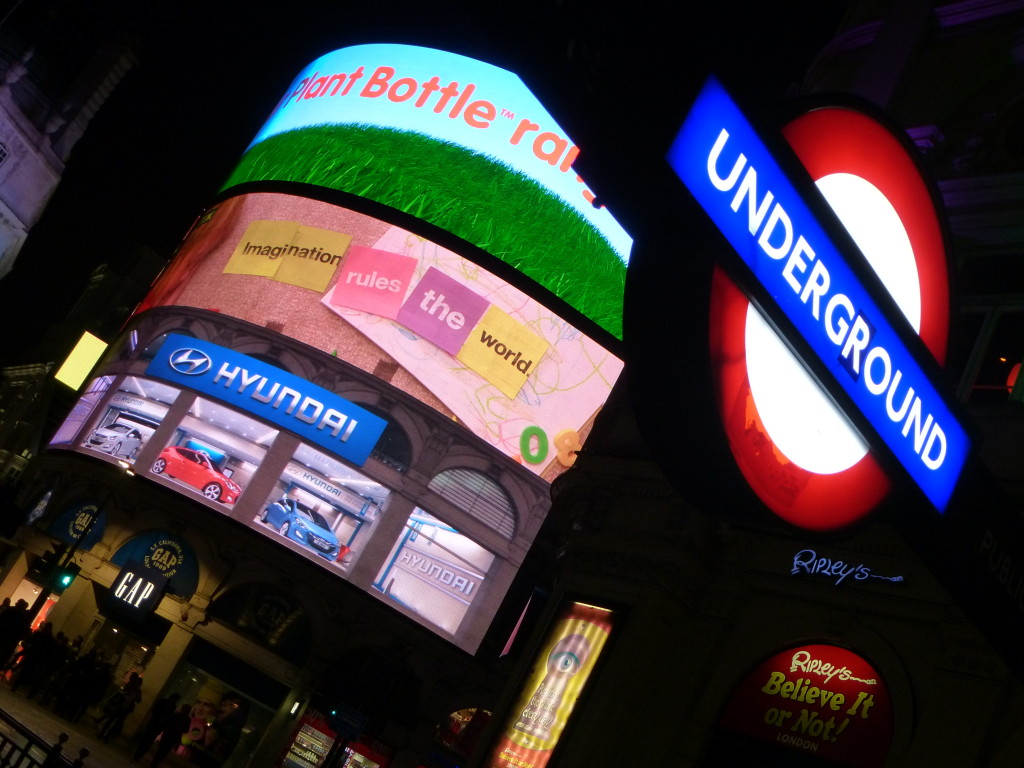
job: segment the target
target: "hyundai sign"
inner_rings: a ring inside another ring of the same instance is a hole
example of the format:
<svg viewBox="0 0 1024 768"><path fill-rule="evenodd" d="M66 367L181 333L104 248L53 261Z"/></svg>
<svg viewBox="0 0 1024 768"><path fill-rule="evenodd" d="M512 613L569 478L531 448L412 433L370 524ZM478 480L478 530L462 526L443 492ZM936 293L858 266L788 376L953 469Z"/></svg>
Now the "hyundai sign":
<svg viewBox="0 0 1024 768"><path fill-rule="evenodd" d="M688 115L668 154L670 165L731 244L736 253L883 442L939 511L944 511L963 468L971 444L967 434L868 287L859 279L850 259L830 235L721 85L713 78L708 81Z"/></svg>
<svg viewBox="0 0 1024 768"><path fill-rule="evenodd" d="M207 394L290 431L359 466L363 465L386 427L384 420L339 396L290 373L252 358L200 339L170 333L147 368L146 374Z"/></svg>

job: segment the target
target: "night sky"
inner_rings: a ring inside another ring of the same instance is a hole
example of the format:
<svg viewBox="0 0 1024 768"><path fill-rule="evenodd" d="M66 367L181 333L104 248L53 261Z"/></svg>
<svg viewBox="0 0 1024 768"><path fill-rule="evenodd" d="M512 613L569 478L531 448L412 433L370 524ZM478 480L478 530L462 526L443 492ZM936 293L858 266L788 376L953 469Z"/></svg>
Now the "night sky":
<svg viewBox="0 0 1024 768"><path fill-rule="evenodd" d="M11 274L0 280L0 306L8 332L0 349L0 365L36 361L32 348L43 326L66 316L92 270L103 261L122 268L131 252L144 245L167 257L197 215L213 196L296 73L320 54L343 46L371 42L401 42L447 49L516 71L583 149L587 162L608 168L607 182L642 186L642 158L662 156L687 107L686 98L709 71L718 71L747 102L778 101L801 76L815 53L834 33L842 14L832 3L798 1L751 10L745 5L710 12L704 3L626 3L620 7L575 1L500 4L510 15L498 17L486 4L461 2L376 4L295 0L274 6L228 2L180 3L161 10L139 9L143 4L106 0L110 20L135 39L139 63L123 79L72 152L63 180L43 217L32 232Z"/></svg>

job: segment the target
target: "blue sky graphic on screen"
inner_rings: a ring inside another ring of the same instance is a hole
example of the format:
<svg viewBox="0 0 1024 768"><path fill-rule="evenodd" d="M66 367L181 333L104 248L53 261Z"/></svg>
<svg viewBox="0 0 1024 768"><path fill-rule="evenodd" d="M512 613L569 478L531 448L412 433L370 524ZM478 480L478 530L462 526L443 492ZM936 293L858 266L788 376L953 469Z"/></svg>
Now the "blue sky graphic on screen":
<svg viewBox="0 0 1024 768"><path fill-rule="evenodd" d="M375 44L349 47L326 54L310 64L296 77L287 93L253 141L249 148L276 134L309 126L338 124L367 125L416 132L490 156L550 190L592 224L604 236L623 261L627 261L633 241L605 208L595 208L581 194L582 182L570 167L579 150L517 75L484 62L438 50L402 45ZM345 102L341 110L336 102L339 98Z"/></svg>

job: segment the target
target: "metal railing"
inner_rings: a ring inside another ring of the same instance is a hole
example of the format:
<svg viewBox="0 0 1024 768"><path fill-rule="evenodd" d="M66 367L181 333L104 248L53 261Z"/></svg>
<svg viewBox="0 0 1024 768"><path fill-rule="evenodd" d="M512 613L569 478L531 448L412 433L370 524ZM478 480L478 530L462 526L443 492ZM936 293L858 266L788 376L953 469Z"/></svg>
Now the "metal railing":
<svg viewBox="0 0 1024 768"><path fill-rule="evenodd" d="M64 754L63 750L69 738L68 733L61 733L56 744L51 744L26 728L6 712L0 708L0 768L83 768L85 759L89 754L88 748L83 747L76 758Z"/></svg>

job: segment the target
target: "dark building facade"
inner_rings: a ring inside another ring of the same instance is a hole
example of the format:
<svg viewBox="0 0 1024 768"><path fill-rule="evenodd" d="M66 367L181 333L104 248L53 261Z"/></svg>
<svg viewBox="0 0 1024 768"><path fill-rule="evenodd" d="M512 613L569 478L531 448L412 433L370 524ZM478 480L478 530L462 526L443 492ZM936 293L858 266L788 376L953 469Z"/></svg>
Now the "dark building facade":
<svg viewBox="0 0 1024 768"><path fill-rule="evenodd" d="M59 183L72 150L122 77L136 63L133 52L115 24L101 14L81 13L56 2L29 6L19 2L6 10L0 26L0 67L4 72L0 96L0 171L2 214L2 253L0 257L0 278L10 271L31 229L38 221Z"/></svg>
<svg viewBox="0 0 1024 768"><path fill-rule="evenodd" d="M916 534L899 521L915 502L889 502L881 513L845 530L815 535L781 523L769 511L733 506L734 493L693 505L660 476L686 472L659 460L657 448L645 454L628 407L599 423L599 446L555 487L555 507L571 532L562 581L569 594L603 595L626 606L627 620L586 693L561 753L565 765L940 765L1016 765L1021 744L1019 654L1011 648L1022 626L1014 602L1019 564L983 544L948 559L975 557L994 578L973 596L943 583L943 569L921 557L926 528ZM1019 520L1019 471L1013 446L1022 415L1014 394L1021 355L1016 292L1021 247L1018 142L1021 96L1020 35L1024 18L1019 4L933 3L852 3L836 36L820 49L802 82L787 97L795 103L868 103L879 108L915 143L925 172L934 182L947 218L953 307L945 383L965 405L983 462L1002 493L1000 508ZM867 712L846 705L833 709L805 693L831 678L802 663L827 648L842 648L871 663L875 708ZM972 602L984 602L991 591L1006 598L1000 611L968 617ZM612 731L630 734L620 746L591 736ZM666 378L706 375L667 363ZM984 518L991 502L979 493L972 511ZM886 745L873 755L861 748L868 742ZM1002 652L995 651L988 637L1003 638ZM879 707L885 686L888 706Z"/></svg>
<svg viewBox="0 0 1024 768"><path fill-rule="evenodd" d="M517 716L521 691L534 674L534 658L564 605L576 601L611 610L609 637L552 756L550 765L873 765L908 766L1019 765L1024 743L1024 693L1012 660L994 650L989 634L1019 632L1020 618L1010 614L980 624L943 582L898 517L899 499L855 527L815 534L784 523L765 509L681 493L635 417L629 369L594 423L574 465L548 486L412 396L399 368L367 371L321 345L286 338L280 326L237 319L218 307L169 305L138 314L98 369L80 419L66 427L22 495L30 508L50 491L42 518L20 532L21 551L9 552L3 590L32 590L31 566L56 540L77 545L82 574L48 614L58 627L109 653L125 669L145 668L144 702L172 689L193 696L207 683L241 689L253 702L252 728L231 765L279 765L304 712L334 707L353 715L353 731L391 766L492 764L489 749ZM1017 509L1021 477L1016 444L1021 415L1012 368L1024 355L1018 327L1022 157L1020 152L1024 11L1018 3L852 3L839 31L810 64L797 96L844 92L871 101L911 137L940 192L948 217L954 309L946 374L978 432L981 459ZM168 333L189 338L204 355L223 348L299 377L397 425L358 469L318 457L293 428L221 408L202 390L152 373ZM392 596L383 578L413 529L422 533L435 516L494 558L481 566L483 602L470 602L460 620L474 640L461 651L459 631L435 631L445 621ZM167 580L163 599L149 618L120 612L109 603L126 569L148 559ZM285 522L268 523L272 502L289 494L330 520L337 547L294 540ZM201 483L168 476L169 447L203 452L213 463ZM93 433L119 424L139 436L89 448ZM485 611L488 579L501 584L505 600ZM493 714L488 724L460 714L473 709ZM125 477L117 457L142 477ZM474 738L457 738L465 718ZM521 616L521 633L505 647ZM711 402L679 406L713 409Z"/></svg>

